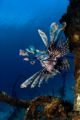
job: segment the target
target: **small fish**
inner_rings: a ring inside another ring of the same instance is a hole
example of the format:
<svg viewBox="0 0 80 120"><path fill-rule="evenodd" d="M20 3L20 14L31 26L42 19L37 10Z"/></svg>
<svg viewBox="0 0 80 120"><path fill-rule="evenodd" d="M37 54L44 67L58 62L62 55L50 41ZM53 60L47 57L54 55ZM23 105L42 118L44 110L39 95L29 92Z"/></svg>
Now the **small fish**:
<svg viewBox="0 0 80 120"><path fill-rule="evenodd" d="M35 61L31 61L30 64L34 65L35 63Z"/></svg>
<svg viewBox="0 0 80 120"><path fill-rule="evenodd" d="M22 60L29 61L29 58L27 57Z"/></svg>
<svg viewBox="0 0 80 120"><path fill-rule="evenodd" d="M21 49L20 48L19 55L22 56L28 56L28 53Z"/></svg>

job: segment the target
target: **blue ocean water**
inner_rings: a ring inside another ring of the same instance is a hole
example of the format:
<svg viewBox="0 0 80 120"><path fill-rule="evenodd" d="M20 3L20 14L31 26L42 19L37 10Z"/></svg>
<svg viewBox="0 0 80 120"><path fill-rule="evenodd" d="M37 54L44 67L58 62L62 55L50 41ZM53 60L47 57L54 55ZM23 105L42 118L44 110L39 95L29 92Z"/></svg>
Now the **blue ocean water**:
<svg viewBox="0 0 80 120"><path fill-rule="evenodd" d="M49 80L47 84L46 83L41 86L41 88L35 87L37 88L32 89L28 88L29 89L22 89L21 90L20 85L25 79L29 77L37 71L42 67L38 64L37 64L33 66L29 64L22 60L22 59L19 55L19 49L24 49L28 47L29 45L33 45L37 48L44 48L44 46L38 34L37 29L41 29L45 31L48 36L49 36L49 27L52 22L55 21L59 24L59 20L61 17L66 11L69 1L67 0L40 0L22 0L0 0L0 91L4 91L8 94L16 98L21 99L32 99L37 96L44 95L49 95L65 97L63 98L73 103L74 97L74 93L72 88L73 88L75 83L73 73L74 75L74 58L72 54L70 53L67 57L69 58L70 64L70 68L67 72L63 72L61 75L57 75L53 80L53 78ZM12 114L13 120L23 120L23 118L24 110L18 110L18 109L3 103L0 103L0 120L9 120L9 119ZM59 92L63 87L65 91L65 96ZM17 116L15 116L15 111L17 111ZM20 114L21 115L23 116L21 118Z"/></svg>

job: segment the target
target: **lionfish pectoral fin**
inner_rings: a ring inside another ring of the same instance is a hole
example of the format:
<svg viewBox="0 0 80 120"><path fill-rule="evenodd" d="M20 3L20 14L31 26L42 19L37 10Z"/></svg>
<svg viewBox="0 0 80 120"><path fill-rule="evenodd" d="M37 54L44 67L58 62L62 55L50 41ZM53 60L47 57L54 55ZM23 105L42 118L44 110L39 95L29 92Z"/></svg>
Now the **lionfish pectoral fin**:
<svg viewBox="0 0 80 120"><path fill-rule="evenodd" d="M46 76L45 81L47 83L51 75L50 74Z"/></svg>
<svg viewBox="0 0 80 120"><path fill-rule="evenodd" d="M35 79L31 85L31 88L34 88L38 83L40 77L40 73Z"/></svg>
<svg viewBox="0 0 80 120"><path fill-rule="evenodd" d="M46 84L47 83L49 79L57 75L57 74L61 74L60 73L57 69L53 69L55 70L51 73L46 74L44 79L45 79Z"/></svg>
<svg viewBox="0 0 80 120"><path fill-rule="evenodd" d="M38 86L39 87L40 87L45 77L43 76L45 75L41 76Z"/></svg>
<svg viewBox="0 0 80 120"><path fill-rule="evenodd" d="M24 80L26 81L22 83L20 87L22 88L26 88L27 87L33 82L40 72L41 71L37 72L36 73L26 80Z"/></svg>
<svg viewBox="0 0 80 120"><path fill-rule="evenodd" d="M70 64L68 59L64 59L63 62L63 66L67 69L71 68L70 67Z"/></svg>
<svg viewBox="0 0 80 120"><path fill-rule="evenodd" d="M65 29L67 25L66 22L63 22L62 25L62 30L64 30Z"/></svg>
<svg viewBox="0 0 80 120"><path fill-rule="evenodd" d="M51 77L56 75L59 74L61 74L59 73L61 72L56 69L55 68L51 76Z"/></svg>
<svg viewBox="0 0 80 120"><path fill-rule="evenodd" d="M58 29L58 25L54 22L52 24L51 22L50 29L50 39L51 43L54 42L55 36L55 34Z"/></svg>
<svg viewBox="0 0 80 120"><path fill-rule="evenodd" d="M40 36L43 41L44 45L48 48L48 40L47 36L42 30L38 29L38 32Z"/></svg>

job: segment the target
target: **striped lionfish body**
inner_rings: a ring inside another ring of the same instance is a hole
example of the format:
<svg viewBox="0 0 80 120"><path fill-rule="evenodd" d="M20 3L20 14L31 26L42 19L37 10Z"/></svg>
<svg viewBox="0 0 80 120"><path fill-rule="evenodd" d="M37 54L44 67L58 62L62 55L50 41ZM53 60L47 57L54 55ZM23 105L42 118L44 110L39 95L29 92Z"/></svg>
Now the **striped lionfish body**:
<svg viewBox="0 0 80 120"><path fill-rule="evenodd" d="M52 23L50 27L50 40L49 42L47 36L42 30L38 30L38 32L46 48L46 50L38 50L36 49L32 46L28 48L24 51L25 50L20 50L20 53L19 54L25 57L24 59L25 61L29 61L31 64L35 64L36 60L38 60L41 64L42 68L43 69L38 72L37 72L29 78L26 80L21 84L21 88L25 88L29 86L30 84L31 88L34 88L36 86L40 87L44 79L46 81L50 78L58 74L59 72L60 74L60 71L65 69L69 67L69 65L67 59L65 59L65 56L68 54L69 50L68 44L68 40L64 40L64 37L63 30L66 26L66 24L65 22L61 28L58 28L58 25L56 23Z"/></svg>

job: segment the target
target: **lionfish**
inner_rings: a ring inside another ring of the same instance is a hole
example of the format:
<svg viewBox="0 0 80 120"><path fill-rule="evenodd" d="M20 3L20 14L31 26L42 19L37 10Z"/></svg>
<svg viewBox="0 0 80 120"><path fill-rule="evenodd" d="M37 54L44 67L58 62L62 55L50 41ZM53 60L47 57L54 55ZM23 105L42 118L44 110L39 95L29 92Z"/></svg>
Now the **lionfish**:
<svg viewBox="0 0 80 120"><path fill-rule="evenodd" d="M66 57L66 56L69 52L68 42L67 38L65 41L64 38L64 34L63 30L65 29L66 25L65 21L60 28L54 21L50 26L50 41L48 41L48 37L47 36L42 30L38 29L38 32L46 48L46 50L41 50L37 49L36 50L34 46L30 46L30 47L24 50L20 50L19 53L19 55L23 56L25 61L27 61L31 63L31 64L35 64L35 63L37 59L40 63L42 67L42 69L34 74L29 78L25 80L26 81L22 83L20 87L23 88L25 88L29 86L29 84L31 88L34 88L36 86L40 87L43 82L43 80L47 82L49 78L53 77L58 74L62 72L60 71L68 68L69 68L69 63Z"/></svg>

